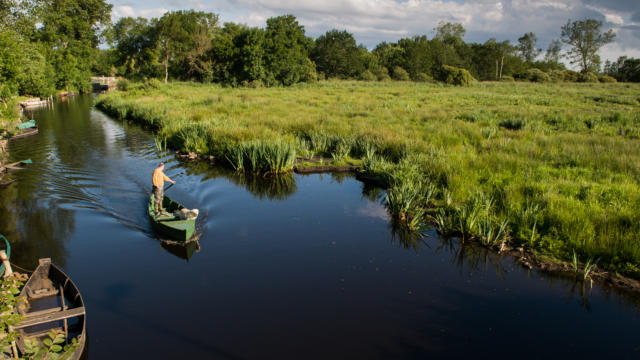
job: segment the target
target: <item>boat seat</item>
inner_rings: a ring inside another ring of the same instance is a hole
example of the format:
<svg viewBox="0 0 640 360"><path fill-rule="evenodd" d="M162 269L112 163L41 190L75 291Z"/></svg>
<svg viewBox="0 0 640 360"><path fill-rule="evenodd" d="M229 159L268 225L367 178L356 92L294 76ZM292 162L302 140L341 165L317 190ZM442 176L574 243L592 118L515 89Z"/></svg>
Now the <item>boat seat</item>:
<svg viewBox="0 0 640 360"><path fill-rule="evenodd" d="M72 309L51 313L43 314L25 319L20 324L13 327L13 329L21 329L29 327L62 320L77 317L85 314L85 307L78 307Z"/></svg>

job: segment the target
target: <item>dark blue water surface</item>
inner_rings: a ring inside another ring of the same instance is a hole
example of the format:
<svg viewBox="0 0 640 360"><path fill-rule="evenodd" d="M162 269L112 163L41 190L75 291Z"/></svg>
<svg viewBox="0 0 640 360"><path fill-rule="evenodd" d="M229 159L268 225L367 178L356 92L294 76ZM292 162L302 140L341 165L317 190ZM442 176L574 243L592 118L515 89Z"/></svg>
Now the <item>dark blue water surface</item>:
<svg viewBox="0 0 640 360"><path fill-rule="evenodd" d="M113 120L92 107L92 97L79 97L33 113L41 130L38 135L10 142L10 159L33 158L34 166L14 175L19 181L0 193L0 230L12 241L15 264L33 269L39 257L51 257L78 285L86 301L90 359L138 358L161 359L335 359L526 358L640 358L640 308L637 296L615 292L597 285L591 290L569 279L548 276L519 267L510 257L501 257L480 248L438 238L434 231L421 241L394 236L378 189L370 188L348 175L296 175L275 179L251 179L205 163L185 163L157 150L151 135L139 127ZM200 209L199 240L186 246L164 243L153 233L146 212L152 170L160 160L168 161L166 173L179 182L166 193L188 207Z"/></svg>

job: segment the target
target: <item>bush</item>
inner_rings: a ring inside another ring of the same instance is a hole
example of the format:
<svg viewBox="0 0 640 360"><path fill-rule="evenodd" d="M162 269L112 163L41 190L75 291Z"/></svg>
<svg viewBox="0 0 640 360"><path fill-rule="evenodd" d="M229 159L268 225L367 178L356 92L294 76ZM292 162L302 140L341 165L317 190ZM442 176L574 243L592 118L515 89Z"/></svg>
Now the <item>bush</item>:
<svg viewBox="0 0 640 360"><path fill-rule="evenodd" d="M311 60L307 58L304 65L300 78L302 82L314 83L318 81L318 77L316 69L316 65Z"/></svg>
<svg viewBox="0 0 640 360"><path fill-rule="evenodd" d="M548 74L551 79L552 82L561 82L565 80L565 73L559 70L551 70Z"/></svg>
<svg viewBox="0 0 640 360"><path fill-rule="evenodd" d="M569 70L565 70L564 72L563 70L564 81L573 82L577 82L580 76L580 73L573 71Z"/></svg>
<svg viewBox="0 0 640 360"><path fill-rule="evenodd" d="M525 74L525 78L530 81L532 82L536 82L540 83L549 82L551 81L551 77L546 73L536 68L532 68L528 70L527 70Z"/></svg>
<svg viewBox="0 0 640 360"><path fill-rule="evenodd" d="M388 69L385 67L383 66L379 66L374 72L379 82L380 81L387 81L391 80L391 77L389 75Z"/></svg>
<svg viewBox="0 0 640 360"><path fill-rule="evenodd" d="M410 77L407 71L402 68L403 67L396 66L393 70L393 79L399 81L409 81Z"/></svg>
<svg viewBox="0 0 640 360"><path fill-rule="evenodd" d="M152 78L147 80L142 84L142 88L145 90L155 90L161 88L163 84L161 81L155 78Z"/></svg>
<svg viewBox="0 0 640 360"><path fill-rule="evenodd" d="M602 75L598 77L598 80L602 83L616 83L617 81L617 79L608 75Z"/></svg>
<svg viewBox="0 0 640 360"><path fill-rule="evenodd" d="M364 72L360 74L359 79L359 80L368 81L374 81L378 80L377 76L371 71L369 70L365 70Z"/></svg>
<svg viewBox="0 0 640 360"><path fill-rule="evenodd" d="M506 75L503 75L501 81L506 82L515 82L515 81L514 77Z"/></svg>
<svg viewBox="0 0 640 360"><path fill-rule="evenodd" d="M462 86L469 86L472 81L472 77L468 70L447 65L443 65L440 71L439 80L451 85Z"/></svg>
<svg viewBox="0 0 640 360"><path fill-rule="evenodd" d="M425 73L421 73L423 72L419 73L418 73L413 80L417 82L434 82L434 79L430 76Z"/></svg>
<svg viewBox="0 0 640 360"><path fill-rule="evenodd" d="M582 73L578 78L578 82L587 83L599 83L598 76L595 74L591 72L585 72L587 73Z"/></svg>
<svg viewBox="0 0 640 360"><path fill-rule="evenodd" d="M122 78L117 81L117 89L121 91L128 91L130 85L130 81L124 78Z"/></svg>

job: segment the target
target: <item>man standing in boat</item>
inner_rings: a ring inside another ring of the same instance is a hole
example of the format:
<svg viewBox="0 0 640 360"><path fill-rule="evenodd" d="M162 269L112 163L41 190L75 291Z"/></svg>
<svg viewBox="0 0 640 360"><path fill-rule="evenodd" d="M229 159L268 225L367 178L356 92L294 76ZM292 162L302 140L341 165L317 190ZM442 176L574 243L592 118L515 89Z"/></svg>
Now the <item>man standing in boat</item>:
<svg viewBox="0 0 640 360"><path fill-rule="evenodd" d="M156 217L164 210L162 206L163 200L164 181L168 181L175 185L176 182L172 180L167 176L163 172L165 165L162 161L159 166L154 170L152 179L153 185L153 189Z"/></svg>

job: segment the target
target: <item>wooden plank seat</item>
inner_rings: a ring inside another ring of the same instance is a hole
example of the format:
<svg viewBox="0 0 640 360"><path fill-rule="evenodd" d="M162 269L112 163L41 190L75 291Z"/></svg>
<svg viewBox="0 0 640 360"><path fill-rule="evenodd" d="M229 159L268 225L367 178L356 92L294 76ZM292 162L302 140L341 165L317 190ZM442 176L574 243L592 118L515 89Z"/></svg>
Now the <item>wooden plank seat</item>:
<svg viewBox="0 0 640 360"><path fill-rule="evenodd" d="M18 325L13 327L15 329L21 329L32 326L63 320L80 316L85 314L85 307L78 307L72 309L51 313L46 313L31 317L28 317L24 320Z"/></svg>

